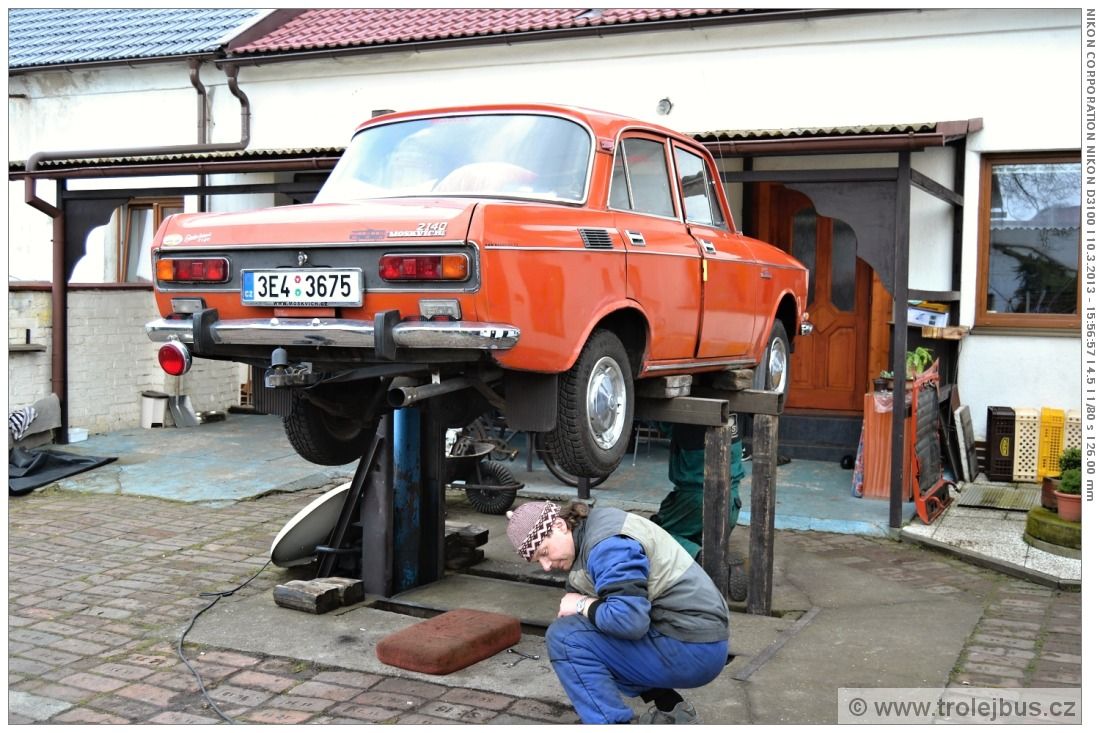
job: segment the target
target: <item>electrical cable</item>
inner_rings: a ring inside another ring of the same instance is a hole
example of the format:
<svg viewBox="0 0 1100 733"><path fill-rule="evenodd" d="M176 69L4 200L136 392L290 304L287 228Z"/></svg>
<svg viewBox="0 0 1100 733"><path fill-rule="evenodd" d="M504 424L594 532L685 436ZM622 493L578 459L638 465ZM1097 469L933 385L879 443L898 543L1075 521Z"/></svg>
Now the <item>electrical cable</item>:
<svg viewBox="0 0 1100 733"><path fill-rule="evenodd" d="M187 626L182 632L177 643L177 654L181 660L193 674L199 686L200 691L208 704L222 719L231 724L237 724L237 722L223 713L209 696L199 674L186 658L183 652L183 642L186 635L192 628L197 618L215 605L221 598L230 596L245 587L263 572L271 563L270 559L255 574L232 590L219 592L206 592L198 594L199 598L213 597L212 601L193 615Z"/></svg>

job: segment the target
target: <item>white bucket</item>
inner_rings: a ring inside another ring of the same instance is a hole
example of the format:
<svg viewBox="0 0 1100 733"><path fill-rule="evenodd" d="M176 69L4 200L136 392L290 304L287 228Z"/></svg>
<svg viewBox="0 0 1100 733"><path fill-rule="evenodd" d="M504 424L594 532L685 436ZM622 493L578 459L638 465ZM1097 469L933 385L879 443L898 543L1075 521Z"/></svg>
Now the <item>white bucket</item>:
<svg viewBox="0 0 1100 733"><path fill-rule="evenodd" d="M140 394L142 398L141 411L141 424L143 428L165 427L165 416L168 404L168 394L152 391L144 391Z"/></svg>

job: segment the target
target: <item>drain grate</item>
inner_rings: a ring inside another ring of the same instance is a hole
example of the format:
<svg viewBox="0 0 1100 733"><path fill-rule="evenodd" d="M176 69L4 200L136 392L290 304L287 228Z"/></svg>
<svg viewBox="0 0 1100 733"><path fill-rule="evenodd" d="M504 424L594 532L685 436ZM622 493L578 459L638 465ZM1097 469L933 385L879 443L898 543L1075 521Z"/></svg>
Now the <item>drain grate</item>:
<svg viewBox="0 0 1100 733"><path fill-rule="evenodd" d="M958 505L972 507L1019 511L1028 511L1040 503L1040 487L1036 485L995 486L986 484L970 484L962 492L957 501Z"/></svg>

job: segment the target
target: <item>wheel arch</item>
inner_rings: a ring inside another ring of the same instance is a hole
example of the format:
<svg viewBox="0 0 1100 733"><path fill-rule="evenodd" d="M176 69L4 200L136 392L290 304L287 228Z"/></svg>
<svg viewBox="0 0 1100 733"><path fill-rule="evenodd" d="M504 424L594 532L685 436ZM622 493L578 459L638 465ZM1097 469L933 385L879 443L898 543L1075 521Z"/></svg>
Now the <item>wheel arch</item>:
<svg viewBox="0 0 1100 733"><path fill-rule="evenodd" d="M788 336L788 340L791 352L795 352L799 323L799 314L796 299L792 293L786 291L781 298L777 307L774 320L779 320L784 326ZM765 341L771 328L765 330L764 335Z"/></svg>
<svg viewBox="0 0 1100 733"><path fill-rule="evenodd" d="M649 323L644 314L636 308L623 307L606 314L599 318L586 335L584 343L590 338L592 333L599 329L607 330L615 334L622 343L630 361L631 375L634 379L639 375L648 344L650 331Z"/></svg>

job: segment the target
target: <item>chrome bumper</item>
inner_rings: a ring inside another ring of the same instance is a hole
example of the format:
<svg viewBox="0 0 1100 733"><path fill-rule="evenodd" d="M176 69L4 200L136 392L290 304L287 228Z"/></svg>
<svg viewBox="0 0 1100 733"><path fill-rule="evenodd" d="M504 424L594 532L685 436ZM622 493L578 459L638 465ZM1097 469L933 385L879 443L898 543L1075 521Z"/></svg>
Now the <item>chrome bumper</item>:
<svg viewBox="0 0 1100 733"><path fill-rule="evenodd" d="M375 348L375 323L371 321L315 318L271 318L267 319L230 320L215 321L209 325L207 335L214 344L224 345L297 346L317 346L363 348ZM519 328L507 324L471 322L403 321L392 326L392 340L397 347L416 349L456 349L505 350L515 346L520 336ZM159 343L174 340L194 344L194 324L191 318L156 320L146 324L145 329L151 341Z"/></svg>

